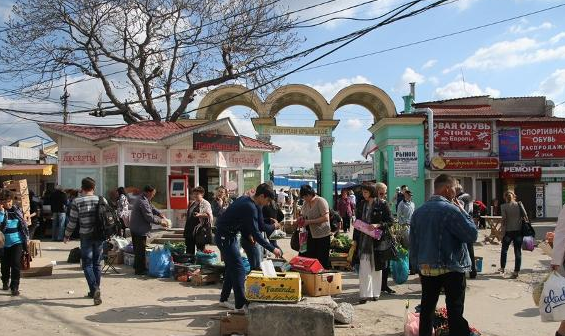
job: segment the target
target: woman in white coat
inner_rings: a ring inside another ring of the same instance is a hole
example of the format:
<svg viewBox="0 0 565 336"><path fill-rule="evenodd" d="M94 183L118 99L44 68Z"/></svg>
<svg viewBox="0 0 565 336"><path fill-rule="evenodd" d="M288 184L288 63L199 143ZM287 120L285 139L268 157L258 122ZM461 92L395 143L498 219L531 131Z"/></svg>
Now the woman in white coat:
<svg viewBox="0 0 565 336"><path fill-rule="evenodd" d="M551 269L558 271L562 274L564 273L563 267L565 259L565 207L563 207L558 217L557 224L555 230L555 234L553 246L553 253L551 265ZM554 335L558 336L565 336L565 321L562 321L559 328Z"/></svg>

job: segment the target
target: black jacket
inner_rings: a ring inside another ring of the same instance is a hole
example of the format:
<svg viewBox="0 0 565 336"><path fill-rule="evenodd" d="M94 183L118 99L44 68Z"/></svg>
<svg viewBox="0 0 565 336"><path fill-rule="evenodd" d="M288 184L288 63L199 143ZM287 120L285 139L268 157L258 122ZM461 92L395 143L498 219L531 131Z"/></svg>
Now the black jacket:
<svg viewBox="0 0 565 336"><path fill-rule="evenodd" d="M65 208L67 204L67 196L64 192L59 190L55 190L51 195L51 209L52 213L65 213Z"/></svg>

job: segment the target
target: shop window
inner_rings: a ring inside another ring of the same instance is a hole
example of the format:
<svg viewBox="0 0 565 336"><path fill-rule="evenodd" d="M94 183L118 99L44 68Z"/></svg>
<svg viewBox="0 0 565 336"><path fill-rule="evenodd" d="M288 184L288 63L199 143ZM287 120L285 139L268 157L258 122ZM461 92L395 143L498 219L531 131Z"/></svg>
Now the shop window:
<svg viewBox="0 0 565 336"><path fill-rule="evenodd" d="M222 185L226 187L230 196L239 196L238 188L239 180L239 171L237 170L226 170L223 172Z"/></svg>
<svg viewBox="0 0 565 336"><path fill-rule="evenodd" d="M60 183L66 190L67 188L74 189L81 189L81 182L84 177L89 177L95 180L97 185L97 191L104 186L101 185L100 170L99 168L61 168L61 179Z"/></svg>
<svg viewBox="0 0 565 336"><path fill-rule="evenodd" d="M167 182L166 167L144 166L137 166L125 165L125 187L130 193L139 194L145 185L151 185L156 188L157 192L152 202L155 207L161 209L165 209L167 206L167 202L166 198L167 194Z"/></svg>
<svg viewBox="0 0 565 336"><path fill-rule="evenodd" d="M111 192L117 189L118 185L118 166L110 166L108 167L104 167L103 170L103 189L101 190L103 195L108 198L111 198L110 192Z"/></svg>
<svg viewBox="0 0 565 336"><path fill-rule="evenodd" d="M260 183L261 185L261 171L259 170L245 170L243 171L244 183L244 192L246 192L250 190L251 189L255 189Z"/></svg>

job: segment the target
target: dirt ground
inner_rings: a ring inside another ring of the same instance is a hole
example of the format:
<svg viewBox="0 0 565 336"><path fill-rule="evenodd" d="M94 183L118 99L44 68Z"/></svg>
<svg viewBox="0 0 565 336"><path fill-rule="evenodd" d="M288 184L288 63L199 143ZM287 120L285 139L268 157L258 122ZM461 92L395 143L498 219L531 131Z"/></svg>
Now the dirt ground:
<svg viewBox="0 0 565 336"><path fill-rule="evenodd" d="M219 322L217 318L223 311L217 305L221 285L197 287L167 279L158 279L133 275L132 268L122 265L118 267L119 274L104 274L102 282L103 305L93 306L91 299L83 298L88 289L79 264L66 264L68 251L79 244L75 241L67 244L42 241L43 256L57 262L52 277L22 278L20 297L11 297L7 291L0 291L0 330L2 335L86 335L90 336L163 335L219 335ZM498 336L535 335L553 335L558 323L540 323L538 308L534 306L531 293L531 284L544 276L549 266L550 258L537 249L533 252L523 252L523 269L518 280L505 279L495 272L498 267L500 245L478 244L475 249L475 255L484 257L483 271L476 280L468 280L465 317L485 335ZM420 302L420 286L416 277L411 277L407 284L391 286L397 291L397 295L383 295L379 301L356 307L354 323L347 327L335 327L336 335L402 335L405 306L408 299L412 308ZM358 299L358 282L355 273L344 273L343 293L333 298L339 302L344 301L356 303ZM294 255L287 239L281 243L288 259ZM513 268L513 253L509 250L508 268Z"/></svg>

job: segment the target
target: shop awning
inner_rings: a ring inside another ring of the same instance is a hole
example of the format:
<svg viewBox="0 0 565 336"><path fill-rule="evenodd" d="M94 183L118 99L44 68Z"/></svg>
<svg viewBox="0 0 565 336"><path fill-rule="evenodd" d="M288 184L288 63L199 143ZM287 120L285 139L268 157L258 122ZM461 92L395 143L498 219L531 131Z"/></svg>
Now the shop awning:
<svg viewBox="0 0 565 336"><path fill-rule="evenodd" d="M19 175L36 175L49 176L53 174L53 165L49 164L37 164L33 165L13 164L9 164L7 165L3 165L0 169L0 176Z"/></svg>

